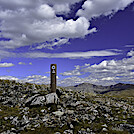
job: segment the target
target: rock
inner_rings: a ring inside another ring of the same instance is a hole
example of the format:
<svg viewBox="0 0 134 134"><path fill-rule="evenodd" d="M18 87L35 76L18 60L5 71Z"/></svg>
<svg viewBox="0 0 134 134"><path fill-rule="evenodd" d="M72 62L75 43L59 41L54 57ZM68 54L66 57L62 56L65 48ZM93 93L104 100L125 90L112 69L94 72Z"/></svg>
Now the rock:
<svg viewBox="0 0 134 134"><path fill-rule="evenodd" d="M48 104L54 104L52 103L58 104L59 100L57 94L55 93L51 93L49 94L48 94L45 96L46 100L45 104L47 105Z"/></svg>
<svg viewBox="0 0 134 134"><path fill-rule="evenodd" d="M35 97L39 96L39 94L37 94L33 96L28 98L25 102L25 105L28 106L29 106L32 101Z"/></svg>
<svg viewBox="0 0 134 134"><path fill-rule="evenodd" d="M11 120L15 117L12 116L10 116L9 119Z"/></svg>
<svg viewBox="0 0 134 134"><path fill-rule="evenodd" d="M28 119L29 118L24 115L23 116L23 124L26 124L30 122Z"/></svg>
<svg viewBox="0 0 134 134"><path fill-rule="evenodd" d="M74 127L71 123L70 125L70 129L73 129Z"/></svg>
<svg viewBox="0 0 134 134"><path fill-rule="evenodd" d="M96 117L93 115L91 115L90 118L91 120L95 120Z"/></svg>
<svg viewBox="0 0 134 134"><path fill-rule="evenodd" d="M4 120L8 120L8 117L4 117Z"/></svg>
<svg viewBox="0 0 134 134"><path fill-rule="evenodd" d="M18 116L17 116L10 122L13 124L17 126L19 122L18 120Z"/></svg>
<svg viewBox="0 0 134 134"><path fill-rule="evenodd" d="M9 130L6 131L1 133L0 134L17 134L15 133L14 133Z"/></svg>
<svg viewBox="0 0 134 134"><path fill-rule="evenodd" d="M37 132L36 130L40 131L40 127L48 128L52 129L56 127L62 130L64 134L70 134L74 133L83 134L106 133L110 133L111 129L116 131L120 131L119 134L123 131L130 133L134 133L133 116L134 114L133 97L130 99L123 98L118 98L113 96L99 95L98 94L94 95L87 93L79 92L75 91L63 90L59 88L56 93L46 94L49 92L42 87L47 88L47 86L43 86L39 85L33 86L32 84L28 84L11 82L5 83L0 81L0 109L2 116L2 124L4 120L4 124L0 125L0 133L8 134L17 133L15 134L24 133L28 131L33 131ZM57 132L54 134L61 134L57 128ZM74 128L78 128L77 132L75 131L73 132ZM95 127L98 123L100 127ZM63 131L65 128L69 130ZM124 124L119 124L120 121ZM79 127L80 123L82 125ZM9 110L9 115L8 113Z"/></svg>
<svg viewBox="0 0 134 134"><path fill-rule="evenodd" d="M102 131L109 131L105 128L103 128Z"/></svg>
<svg viewBox="0 0 134 134"><path fill-rule="evenodd" d="M101 126L103 127L109 127L105 124L103 125Z"/></svg>
<svg viewBox="0 0 134 134"><path fill-rule="evenodd" d="M43 109L40 111L43 113L47 113L47 110Z"/></svg>
<svg viewBox="0 0 134 134"><path fill-rule="evenodd" d="M89 133L90 132L90 128L87 128L87 132Z"/></svg>
<svg viewBox="0 0 134 134"><path fill-rule="evenodd" d="M42 120L44 122L48 121L50 119L48 117L44 116Z"/></svg>
<svg viewBox="0 0 134 134"><path fill-rule="evenodd" d="M132 133L134 133L134 125L128 124L120 124L120 127L127 130Z"/></svg>
<svg viewBox="0 0 134 134"><path fill-rule="evenodd" d="M61 116L65 113L64 112L58 111L54 112L53 113L53 114L60 117Z"/></svg>
<svg viewBox="0 0 134 134"><path fill-rule="evenodd" d="M40 125L39 123L33 126L36 128L38 127L39 129Z"/></svg>
<svg viewBox="0 0 134 134"><path fill-rule="evenodd" d="M65 134L73 134L73 130L66 130L62 133Z"/></svg>
<svg viewBox="0 0 134 134"><path fill-rule="evenodd" d="M43 105L45 103L46 99L44 96L37 96L39 97L35 97L32 101L30 105L31 106L39 105Z"/></svg>
<svg viewBox="0 0 134 134"><path fill-rule="evenodd" d="M56 132L53 134L62 134L60 132Z"/></svg>
<svg viewBox="0 0 134 134"><path fill-rule="evenodd" d="M69 114L69 115L74 113L74 110L66 110L65 114L66 113Z"/></svg>

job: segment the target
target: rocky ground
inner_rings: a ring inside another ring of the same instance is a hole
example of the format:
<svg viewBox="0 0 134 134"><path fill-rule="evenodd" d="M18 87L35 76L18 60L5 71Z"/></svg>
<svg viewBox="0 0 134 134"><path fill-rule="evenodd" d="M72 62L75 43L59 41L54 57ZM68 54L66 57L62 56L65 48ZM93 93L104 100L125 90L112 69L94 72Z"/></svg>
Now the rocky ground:
<svg viewBox="0 0 134 134"><path fill-rule="evenodd" d="M26 83L24 84L13 81L4 80L0 80L0 134L60 134L94 134L99 133L106 134L104 133L113 134L134 134L134 97L128 96L122 96L104 95L89 93L77 92L70 90L66 90L61 88L57 89L57 94L53 93L49 93L49 88L44 85L38 85Z"/></svg>

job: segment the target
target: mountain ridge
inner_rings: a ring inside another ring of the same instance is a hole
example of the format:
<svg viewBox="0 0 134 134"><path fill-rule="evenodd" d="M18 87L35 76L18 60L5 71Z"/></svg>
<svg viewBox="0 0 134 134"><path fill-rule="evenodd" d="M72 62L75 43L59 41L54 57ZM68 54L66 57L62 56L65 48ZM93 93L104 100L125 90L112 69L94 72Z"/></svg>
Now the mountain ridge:
<svg viewBox="0 0 134 134"><path fill-rule="evenodd" d="M114 85L107 86L97 85L89 83L83 83L73 86L66 87L66 89L70 89L78 91L89 92L97 93L102 94L103 94L114 91L121 91L125 90L134 89L134 84L128 84L122 83L118 83Z"/></svg>

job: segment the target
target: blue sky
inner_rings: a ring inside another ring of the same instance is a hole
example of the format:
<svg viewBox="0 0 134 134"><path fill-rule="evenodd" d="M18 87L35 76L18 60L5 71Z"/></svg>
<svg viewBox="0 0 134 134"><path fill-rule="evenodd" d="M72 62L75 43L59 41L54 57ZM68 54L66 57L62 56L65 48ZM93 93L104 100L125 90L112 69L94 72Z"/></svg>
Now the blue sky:
<svg viewBox="0 0 134 134"><path fill-rule="evenodd" d="M134 0L68 0L44 0L35 0L35 3L31 0L24 1L22 0L16 1L18 0L0 0L0 71L0 79L6 79L43 84L46 84L50 83L50 64L57 64L57 73L58 77L57 81L58 85L65 86L76 85L80 83L86 82L99 85L112 85L120 82L125 83L134 83L134 37L133 39L134 31Z"/></svg>

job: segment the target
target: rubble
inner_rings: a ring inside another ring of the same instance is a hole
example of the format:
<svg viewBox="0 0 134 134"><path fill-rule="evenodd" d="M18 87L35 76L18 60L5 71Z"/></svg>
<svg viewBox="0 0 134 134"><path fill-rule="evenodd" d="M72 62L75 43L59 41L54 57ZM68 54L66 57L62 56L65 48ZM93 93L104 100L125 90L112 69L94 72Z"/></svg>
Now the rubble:
<svg viewBox="0 0 134 134"><path fill-rule="evenodd" d="M26 83L17 83L13 81L5 81L0 80L0 134L25 134L34 132L38 133L42 133L61 134L59 133L68 134L85 134L108 133L116 133L121 132L128 133L134 133L134 97L125 97L119 98L112 96L96 94L81 92L59 88L57 93L48 93L48 88L40 85L34 85Z"/></svg>

